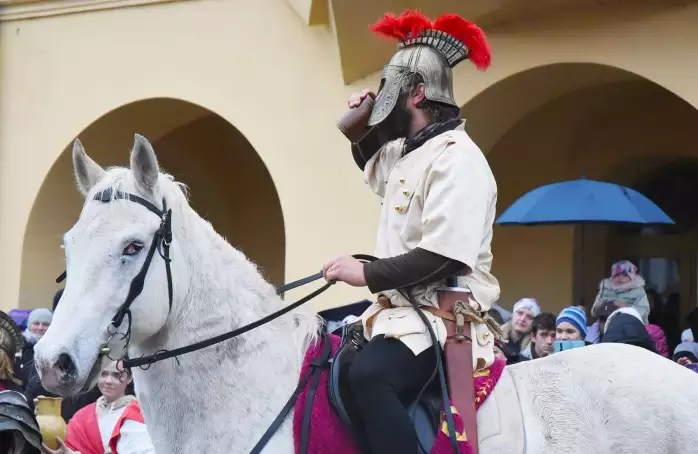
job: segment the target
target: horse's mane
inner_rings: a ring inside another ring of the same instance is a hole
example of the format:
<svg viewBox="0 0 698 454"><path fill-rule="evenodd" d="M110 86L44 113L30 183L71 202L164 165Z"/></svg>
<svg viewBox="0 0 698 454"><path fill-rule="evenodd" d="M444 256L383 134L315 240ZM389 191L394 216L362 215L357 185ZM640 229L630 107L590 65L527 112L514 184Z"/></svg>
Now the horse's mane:
<svg viewBox="0 0 698 454"><path fill-rule="evenodd" d="M174 176L161 172L155 194L147 195L138 191L130 169L119 167L107 168L103 178L91 190L86 199L85 206L98 192L107 190L127 192L146 198L160 208L164 199L173 213L173 235L190 244L200 240L202 230L206 235L208 240L216 244L217 249L223 250L227 259L234 263L237 276L230 277L249 289L247 293L257 297L257 303L263 303L250 308L252 312L251 318L258 319L282 308L284 304L272 285L264 279L257 265L249 260L243 253L235 248L224 238L214 230L213 226L194 211L189 204L189 191L185 184L175 181ZM293 326L292 340L298 355L298 364L301 364L308 347L317 340L322 325L320 317L315 313L307 309L301 308L290 313L293 318ZM231 313L231 318L236 314L245 310L237 307ZM200 238L194 238L193 232L197 232ZM194 257L199 251L190 251Z"/></svg>

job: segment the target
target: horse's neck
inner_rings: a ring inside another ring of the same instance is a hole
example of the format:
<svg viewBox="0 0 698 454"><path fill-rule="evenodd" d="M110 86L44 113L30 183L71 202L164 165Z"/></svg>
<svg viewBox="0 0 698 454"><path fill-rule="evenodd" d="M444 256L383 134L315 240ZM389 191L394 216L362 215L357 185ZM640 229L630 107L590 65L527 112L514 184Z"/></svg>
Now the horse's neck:
<svg viewBox="0 0 698 454"><path fill-rule="evenodd" d="M136 371L136 389L144 403L145 416L158 427L153 429L162 437L168 437L174 443L192 427L202 427L198 423L226 424L229 428L236 423L250 424L272 412L280 398L290 395L297 381L299 369L298 352L291 340L296 326L294 316L289 315L221 344L155 364L148 371ZM192 344L238 328L283 307L271 285L265 282L254 265L213 231L209 224L200 219L196 231L185 234L206 236L200 247L188 252L192 273L186 289L180 283L179 290L188 294L182 306L173 310L172 320L159 334L135 349L135 354L151 354L160 349L172 349ZM266 397L269 401L261 406L257 403ZM188 416L186 421L180 419L184 413Z"/></svg>

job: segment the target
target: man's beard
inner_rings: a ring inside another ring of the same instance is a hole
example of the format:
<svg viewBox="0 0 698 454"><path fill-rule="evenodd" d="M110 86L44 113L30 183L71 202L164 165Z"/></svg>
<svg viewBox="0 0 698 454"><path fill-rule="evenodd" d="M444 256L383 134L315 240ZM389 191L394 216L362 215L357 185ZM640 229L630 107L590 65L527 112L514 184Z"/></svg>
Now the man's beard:
<svg viewBox="0 0 698 454"><path fill-rule="evenodd" d="M403 91L399 96L395 106L388 116L386 118L380 125L381 135L385 141L384 143L402 138L407 138L409 134L409 128L412 121L412 113L406 109L407 100L409 93Z"/></svg>

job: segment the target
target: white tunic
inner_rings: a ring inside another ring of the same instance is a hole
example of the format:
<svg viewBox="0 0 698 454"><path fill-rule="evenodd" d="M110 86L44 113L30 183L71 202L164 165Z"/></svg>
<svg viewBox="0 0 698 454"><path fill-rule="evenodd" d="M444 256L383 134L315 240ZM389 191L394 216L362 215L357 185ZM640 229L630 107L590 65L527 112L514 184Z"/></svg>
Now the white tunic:
<svg viewBox="0 0 698 454"><path fill-rule="evenodd" d="M462 122L456 129L445 132L431 139L418 148L402 157L404 139L388 143L369 160L365 168L365 182L383 199L375 255L380 258L392 257L409 252L418 247L466 264L473 272L458 277L458 285L471 291L474 300L470 302L483 311L490 309L499 296L499 283L490 272L492 263L491 242L496 209L497 189L495 180L485 156L465 132ZM429 334L422 320L403 296L395 290L381 292L396 306L408 306L382 310L378 304L372 305L362 316L367 339L379 334L400 339L417 355L432 345ZM486 366L494 361L492 336L483 335L488 329L483 325L472 326L474 367L480 357ZM418 304L438 307L437 288L445 286L444 281L412 289ZM446 330L442 320L427 312L423 312L430 321L441 344L445 344Z"/></svg>
<svg viewBox="0 0 698 454"><path fill-rule="evenodd" d="M109 443L116 425L126 408L136 397L127 395L110 403L102 396L97 400L95 410L97 414L100 433L101 435L105 454L112 454ZM120 436L117 442L117 452L120 454L154 454L155 451L145 425L133 420L125 420L120 430Z"/></svg>

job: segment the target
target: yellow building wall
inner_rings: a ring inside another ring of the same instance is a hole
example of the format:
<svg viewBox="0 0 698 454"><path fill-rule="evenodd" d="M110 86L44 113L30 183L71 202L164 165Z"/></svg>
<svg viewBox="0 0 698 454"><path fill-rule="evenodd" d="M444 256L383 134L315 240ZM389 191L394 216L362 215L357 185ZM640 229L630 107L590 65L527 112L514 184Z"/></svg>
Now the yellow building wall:
<svg viewBox="0 0 698 454"><path fill-rule="evenodd" d="M327 27L307 27L283 0L258 0L251 2L202 0L142 8L121 9L35 20L0 23L0 244L4 257L0 277L0 308L40 304L41 295L19 290L33 285L48 291L45 282L53 265L20 279L23 244L32 205L49 170L72 139L102 115L134 101L159 97L178 98L202 107L233 125L259 154L273 180L280 202L285 230L285 281L316 272L324 261L338 254L372 251L380 201L366 189L334 121L345 111L347 94L364 86L377 87L378 73L350 86L343 85L336 45ZM488 30L494 54L494 66L486 73L478 73L465 63L455 70L455 88L475 136L492 158L500 189L500 209L536 182L556 174L573 176L574 163L554 161L565 141L564 132L572 134L574 121L569 119L556 131L534 116L524 120L540 132L534 138L519 121L569 90L598 85L604 72L597 78L541 80L531 88L524 85L505 96L493 96L500 86L528 69L566 62L594 63L616 67L658 83L698 107L698 87L695 83L698 6L655 5L650 7L592 9L505 23ZM495 235L495 272L503 283L503 305L520 296L537 293L552 305L562 304L572 291L570 229L506 232L500 228ZM125 164L132 133L150 129L158 139L156 124L172 116L170 111L152 112L141 127L115 125L109 136L122 151L118 163ZM553 159L538 170L526 168L532 175L514 183L504 162L514 148L519 156ZM338 286L317 300L316 307L344 304L368 296L366 290ZM521 271L520 258L535 252L545 273L536 273L528 261ZM472 112L468 106L489 93L494 101ZM532 245L540 240L558 250L542 253ZM308 292L302 288L287 295L289 300ZM47 238L32 254L51 247ZM72 178L67 165L60 171L66 180ZM239 198L249 199L250 193L241 191Z"/></svg>

